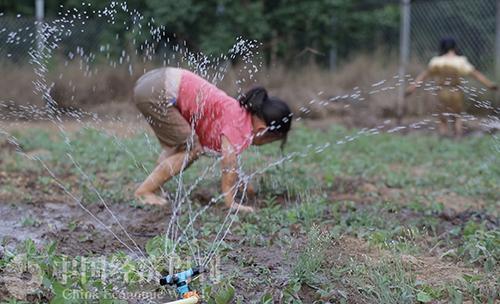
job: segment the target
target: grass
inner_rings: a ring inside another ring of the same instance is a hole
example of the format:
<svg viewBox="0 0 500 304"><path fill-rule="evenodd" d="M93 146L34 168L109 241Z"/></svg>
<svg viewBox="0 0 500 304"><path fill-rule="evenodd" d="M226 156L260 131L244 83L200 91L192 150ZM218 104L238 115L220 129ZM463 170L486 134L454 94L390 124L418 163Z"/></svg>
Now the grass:
<svg viewBox="0 0 500 304"><path fill-rule="evenodd" d="M222 266L215 283L212 278L195 283L211 303L247 302L251 300L267 304L279 299L287 303L335 302L344 303L425 303L435 301L459 303L466 300L482 303L498 300L500 251L500 230L498 223L500 196L500 166L493 136L469 137L459 141L414 133L406 136L387 134L360 138L345 144L335 144L339 139L354 135L357 131L335 126L324 132L297 126L285 152L304 152L304 156L296 155L291 161L267 168L269 164L281 157L277 146L271 145L258 149L252 148L243 155L245 172L266 169L264 174L256 175L252 181L258 190L258 213L236 216L229 239L222 242L217 255ZM87 205L100 204L95 188L105 201L115 204L134 204L131 194L134 187L154 165L159 145L150 137L141 134L128 138L116 138L96 129L85 128L67 138L41 130L17 132L13 134L24 151L41 159L70 191ZM41 302L66 303L60 294L67 288L94 293L101 289L101 303L116 303L102 300L120 288L135 290L153 287L140 270L144 262L119 251L105 257L118 265L116 275L104 280L84 271L66 273L67 282L61 283L62 274L53 272L62 258L55 245L38 246L28 241L4 255L0 261L0 274L17 255L38 264L44 273ZM63 194L49 174L37 163L7 148L0 150L0 171L10 176L0 191L1 201L31 202L42 197L50 201L57 194ZM187 240L181 242L174 252L177 257L190 256L190 245L197 245L202 253L209 251L226 215L215 206L200 215ZM217 194L219 175L217 167L211 169L212 159L203 158L184 173L184 184L191 185L197 182L201 172L208 168L207 175L195 189L212 189L212 197ZM169 256L165 256L165 239L158 235L145 244L147 258L158 271L168 267ZM44 223L34 215L19 219L24 229L36 228ZM432 273L446 265L453 265L434 281ZM315 148L328 142L332 144L324 152L316 153ZM206 202L193 200L193 210L199 210ZM188 213L178 220L182 228L189 222ZM69 221L66 226L72 231L76 230L76 222ZM175 191L175 182L166 185L167 191ZM5 303L16 303L13 298Z"/></svg>
<svg viewBox="0 0 500 304"><path fill-rule="evenodd" d="M391 56L380 51L373 55L361 55L346 63L335 73L320 66L312 65L300 68L293 68L283 65L275 65L271 68L260 67L258 73L253 77L256 81L241 82L243 66L236 65L226 72L223 81L217 85L232 96L238 96L238 84L252 87L257 83L271 89L272 94L286 99L296 111L302 106L308 106L311 99L328 99L335 96L351 95L357 86L364 91L370 108L375 109L379 112L381 108L393 107L396 101L394 89L387 94L368 95L372 85L383 79L390 81L397 72L397 67ZM55 56L47 74L47 81L54 84L50 94L62 108L79 107L108 115L111 110L117 113L127 113L131 106L124 102L132 99L131 90L122 90L126 87L131 88L144 71L157 67L160 63L144 62L140 57L133 60L132 68L135 74L130 75L129 64L112 67L102 63L94 62L88 68L98 71L89 75L82 68L78 55L73 61ZM3 69L12 71L5 79L6 85L0 84L0 96L2 100L15 100L18 105L36 105L43 106L38 96L30 89L36 78L31 65L15 65L1 60L0 65ZM312 106L309 117L323 117L325 113L324 108L319 106ZM419 111L410 102L411 115ZM185 65L182 59L180 62L171 62L172 66ZM411 73L418 73L422 67L412 69ZM16 105L12 110L19 109Z"/></svg>

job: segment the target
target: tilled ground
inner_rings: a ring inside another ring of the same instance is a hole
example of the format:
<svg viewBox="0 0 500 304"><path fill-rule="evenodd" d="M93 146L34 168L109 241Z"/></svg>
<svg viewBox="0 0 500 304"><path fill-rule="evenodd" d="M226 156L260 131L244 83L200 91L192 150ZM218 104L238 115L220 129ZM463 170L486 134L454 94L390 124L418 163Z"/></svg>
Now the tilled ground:
<svg viewBox="0 0 500 304"><path fill-rule="evenodd" d="M498 229L500 222L496 213L491 211L483 198L461 195L452 191L435 191L421 187L404 187L392 186L376 178L348 176L336 176L329 186L323 185L310 194L323 198L333 208L324 208L312 220L321 230L330 231L343 222L350 223L356 215L363 214L398 223L405 229L415 227L423 231L422 236L413 242L417 250L402 254L373 243L364 234L370 233L373 227L355 227L332 240L324 254L325 260L322 271L337 269L341 278L332 279L325 275L324 281L330 280L331 288L327 293L313 284L303 284L296 295L306 303L311 303L316 300L336 302L346 297L350 303L367 303L366 290L355 288L357 282L349 281L353 265L374 265L380 262L401 260L406 270L414 275L417 280L434 287L460 280L465 276L488 278L492 274L487 274L482 267L465 263L459 259L445 257L445 253L451 250L449 242L458 242L459 236L449 236L449 231L461 230L472 221L491 230ZM132 256L138 256L150 239L165 232L173 212L167 207L150 207L138 206L128 202L110 202L106 208L99 200L78 204L56 186L39 177L35 171L12 172L0 170L0 182L9 186L0 188L0 239L2 243L2 251L13 250L25 240L30 239L40 246L56 240L58 253L70 256L106 256L121 250ZM248 229L246 216L240 216L224 240L225 249L220 256L219 270L225 278L232 277L232 284L245 303L258 299L266 292L272 294L275 300L280 298L290 282L291 274L297 266L297 261L307 245L308 237L306 224L301 222L290 225L284 222L274 223L277 232L269 233L257 229L269 223L258 223ZM267 193L259 193L258 199L252 203L264 213L281 212L297 208L302 203L300 198L274 194L274 204L269 205ZM0 272L0 300L12 297L1 287L7 281L21 289L28 280L24 271L22 277L14 279ZM191 199L203 206L217 193L204 185L192 192ZM218 204L207 209L208 217L223 218L227 211ZM424 166L413 166L410 173L416 177L425 176L432 168ZM419 221L429 218L436 220L432 233L425 232L426 226ZM212 227L203 238L210 243L215 237L216 229ZM395 206L382 210L373 208L382 202L392 202ZM78 185L78 180L69 172L61 178ZM135 185L122 186L122 192L131 194ZM328 128L330 121L326 121L321 125L311 125L315 129ZM389 169L395 173L406 169L393 164ZM10 144L0 143L1 149L15 151ZM412 207L416 196L426 198L418 202L419 208ZM436 201L443 205L443 209L433 210L432 204ZM49 152L33 150L32 154L40 156ZM9 163L0 158L0 165Z"/></svg>

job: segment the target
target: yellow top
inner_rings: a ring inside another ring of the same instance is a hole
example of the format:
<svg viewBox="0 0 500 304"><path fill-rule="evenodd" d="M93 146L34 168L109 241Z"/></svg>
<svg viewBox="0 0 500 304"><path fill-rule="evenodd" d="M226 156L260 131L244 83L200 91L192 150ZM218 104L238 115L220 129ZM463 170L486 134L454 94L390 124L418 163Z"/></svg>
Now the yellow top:
<svg viewBox="0 0 500 304"><path fill-rule="evenodd" d="M467 76L475 70L474 66L471 64L465 56L456 56L445 55L441 56L437 56L432 58L428 65L428 70L431 77L435 77L442 85L458 85L460 82L459 78L462 77Z"/></svg>

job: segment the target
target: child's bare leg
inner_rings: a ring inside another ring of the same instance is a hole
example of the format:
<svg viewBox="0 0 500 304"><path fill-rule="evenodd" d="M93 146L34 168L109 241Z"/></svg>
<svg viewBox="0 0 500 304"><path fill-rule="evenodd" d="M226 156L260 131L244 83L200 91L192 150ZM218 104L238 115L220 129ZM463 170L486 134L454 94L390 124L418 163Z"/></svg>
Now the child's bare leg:
<svg viewBox="0 0 500 304"><path fill-rule="evenodd" d="M255 190L252 184L249 182L246 186L246 194L248 198L255 198L256 195ZM241 186L240 184L238 191L242 193L245 189L245 185L243 183Z"/></svg>
<svg viewBox="0 0 500 304"><path fill-rule="evenodd" d="M455 117L454 124L455 131L455 135L457 138L461 138L463 135L463 123L460 117L458 115Z"/></svg>
<svg viewBox="0 0 500 304"><path fill-rule="evenodd" d="M167 204L166 200L156 195L155 193L164 183L184 169L199 156L199 150L195 150L188 152L178 152L166 158L157 165L153 171L139 187L135 193L136 198L145 204L160 205ZM186 160L186 153L188 153Z"/></svg>
<svg viewBox="0 0 500 304"><path fill-rule="evenodd" d="M176 150L176 148L175 147L171 147L165 146L162 145L162 151L156 163L158 165L166 159L172 155L175 154Z"/></svg>
<svg viewBox="0 0 500 304"><path fill-rule="evenodd" d="M439 126L439 135L444 136L446 136L448 133L448 120L446 116L442 115L440 115L439 118L440 119Z"/></svg>
<svg viewBox="0 0 500 304"><path fill-rule="evenodd" d="M171 147L164 145L162 145L162 151L159 156L156 163L157 166L162 162L177 152L177 148L175 147ZM161 197L165 197L166 193L164 193L164 192L162 188L159 188L162 190L161 193ZM164 201L163 199L162 204Z"/></svg>

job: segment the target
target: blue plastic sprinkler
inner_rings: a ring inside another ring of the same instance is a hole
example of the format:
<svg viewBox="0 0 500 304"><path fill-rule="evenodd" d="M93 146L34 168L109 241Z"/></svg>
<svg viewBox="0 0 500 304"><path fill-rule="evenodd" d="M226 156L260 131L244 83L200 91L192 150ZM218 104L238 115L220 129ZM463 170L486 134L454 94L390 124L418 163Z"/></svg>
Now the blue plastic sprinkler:
<svg viewBox="0 0 500 304"><path fill-rule="evenodd" d="M160 285L164 286L167 285L176 285L176 290L178 294L180 299L185 299L196 298L196 302L191 303L196 303L200 297L196 291L192 291L189 286L189 283L203 271L199 266L197 266L182 272L176 273L172 275L169 274L160 279Z"/></svg>

